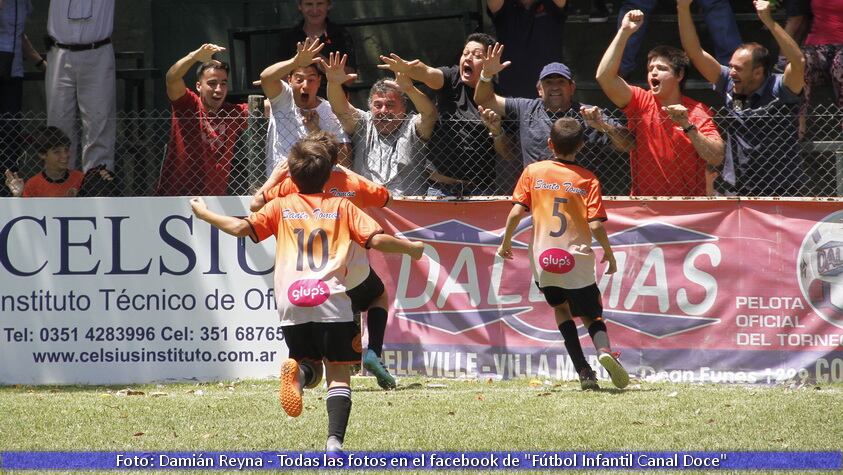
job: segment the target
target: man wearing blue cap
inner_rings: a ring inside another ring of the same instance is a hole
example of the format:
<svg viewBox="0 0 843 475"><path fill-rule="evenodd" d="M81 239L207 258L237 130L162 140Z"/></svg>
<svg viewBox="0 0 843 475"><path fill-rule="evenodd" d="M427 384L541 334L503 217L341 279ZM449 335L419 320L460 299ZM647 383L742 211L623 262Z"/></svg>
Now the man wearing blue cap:
<svg viewBox="0 0 843 475"><path fill-rule="evenodd" d="M474 98L482 111L488 109L506 120L517 121L521 150L522 161L524 166L534 162L554 158L547 145L551 127L556 120L563 117L571 117L577 119L585 129L585 138L586 148L583 155L588 156L588 146L601 146L609 144L618 151L627 152L633 144L633 138L626 128L615 121L605 117L597 107L580 104L572 99L576 86L570 69L562 63L554 62L545 65L538 78L537 87L539 98L535 99L519 98L504 98L494 93L491 83L493 77L511 64L509 61L500 63L504 45L496 44L487 50Z"/></svg>

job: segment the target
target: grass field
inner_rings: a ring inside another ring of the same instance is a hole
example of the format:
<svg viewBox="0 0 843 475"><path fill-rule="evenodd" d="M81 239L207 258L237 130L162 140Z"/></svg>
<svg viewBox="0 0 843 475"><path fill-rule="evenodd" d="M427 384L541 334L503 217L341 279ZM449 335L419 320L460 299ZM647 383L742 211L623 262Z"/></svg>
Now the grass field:
<svg viewBox="0 0 843 475"><path fill-rule="evenodd" d="M345 444L348 451L414 451L667 450L841 450L843 446L843 385L824 385L808 387L709 385L633 382L627 390L580 391L578 383L519 380L505 382L403 379L398 390L386 392L379 389L372 378L354 378L353 408ZM261 381L133 386L128 392L122 387L61 386L0 387L0 450L202 451L227 450L270 450L323 451L326 428L325 388L306 392L304 413L296 419L287 417L277 404L277 381Z"/></svg>

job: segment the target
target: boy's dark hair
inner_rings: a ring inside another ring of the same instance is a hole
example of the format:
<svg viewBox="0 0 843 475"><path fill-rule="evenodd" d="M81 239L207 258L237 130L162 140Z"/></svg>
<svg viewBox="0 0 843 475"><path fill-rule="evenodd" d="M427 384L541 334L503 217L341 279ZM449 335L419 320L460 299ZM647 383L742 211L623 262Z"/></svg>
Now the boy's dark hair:
<svg viewBox="0 0 843 475"><path fill-rule="evenodd" d="M680 82L680 90L684 90L684 86L688 75L687 72L690 65L690 61L688 55L681 49L672 46L664 45L659 45L650 50L647 57L647 66L654 58L664 58L670 65L674 74L683 76Z"/></svg>
<svg viewBox="0 0 843 475"><path fill-rule="evenodd" d="M329 149L321 140L306 136L293 145L288 156L288 162L290 177L301 193L317 193L321 192L330 175L333 164L331 160Z"/></svg>
<svg viewBox="0 0 843 475"><path fill-rule="evenodd" d="M198 82L202 79L204 71L208 69L217 69L225 71L227 75L230 74L230 69L229 65L225 62L213 59L212 60L202 63L197 67L196 74L196 78Z"/></svg>
<svg viewBox="0 0 843 475"><path fill-rule="evenodd" d="M320 130L320 131L309 133L305 138L311 139L320 143L325 146L331 160L332 165L336 164L338 160L338 156L341 144L333 133Z"/></svg>
<svg viewBox="0 0 843 475"><path fill-rule="evenodd" d="M752 60L752 67L754 68L759 66L763 67L763 73L765 77L769 76L772 71L773 61L768 49L764 46L756 42L746 43L742 44L735 50L746 50L750 52Z"/></svg>
<svg viewBox="0 0 843 475"><path fill-rule="evenodd" d="M583 142L583 138L584 132L583 128L575 118L564 117L557 120L553 125L551 129L550 137L554 152L558 155L570 156L576 153Z"/></svg>
<svg viewBox="0 0 843 475"><path fill-rule="evenodd" d="M40 155L45 155L50 149L61 146L70 147L71 143L70 137L57 127L53 126L48 126L41 129L36 144L36 152Z"/></svg>
<svg viewBox="0 0 843 475"><path fill-rule="evenodd" d="M489 46L493 46L496 42L495 38L485 33L476 32L469 34L464 42L464 46L470 42L477 42L487 47Z"/></svg>

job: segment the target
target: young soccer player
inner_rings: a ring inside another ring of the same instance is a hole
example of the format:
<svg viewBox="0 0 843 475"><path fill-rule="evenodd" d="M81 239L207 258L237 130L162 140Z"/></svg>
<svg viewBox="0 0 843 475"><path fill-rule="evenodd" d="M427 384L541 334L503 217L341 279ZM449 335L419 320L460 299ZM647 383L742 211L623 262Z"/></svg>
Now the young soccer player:
<svg viewBox="0 0 843 475"><path fill-rule="evenodd" d="M537 285L554 311L557 324L579 377L583 389L598 389L595 373L585 359L572 315L580 316L587 329L598 352L598 361L608 372L614 385L619 388L627 386L630 378L611 349L606 326L602 318L601 296L595 280L595 257L591 248L592 236L600 243L604 252L602 262L608 262L607 275L616 272L616 262L603 223L607 218L602 202L600 184L595 175L576 163L576 155L583 145L583 129L574 118L563 118L555 121L547 144L556 159L533 163L524 170L513 192L514 205L507 219L505 233L497 253L507 259L512 259L511 243L514 230L524 215L531 211L533 218L533 236L530 248L530 254L534 277Z"/></svg>
<svg viewBox="0 0 843 475"><path fill-rule="evenodd" d="M5 183L14 197L72 197L86 195L85 190L90 190L93 182L97 181L102 184L108 184L112 182L113 176L107 169L101 167L90 170L87 175L78 170L70 169L70 150L71 140L60 128L49 126L42 129L36 141L36 151L40 159L44 161L42 172L35 175L24 182L18 174L7 169L5 173Z"/></svg>
<svg viewBox="0 0 843 475"><path fill-rule="evenodd" d="M396 382L383 363L381 358L387 322L389 302L385 287L381 279L369 265L367 259L359 263L364 266L356 275L369 275L361 282L347 282L349 289L347 293L351 300L354 313L366 312L366 326L368 333L368 347L363 356L363 365L376 379L382 389L395 389ZM372 182L338 164L339 151L341 146L338 140L330 133L320 131L311 134L307 137L323 142L329 150L334 166L324 188L326 195L345 197L360 209L371 207L386 207L390 200L390 194L385 187ZM269 187L265 186L255 194L250 207L252 211L257 211L266 203L276 197L298 192L298 188L286 172L275 176L280 179L280 183Z"/></svg>
<svg viewBox="0 0 843 475"><path fill-rule="evenodd" d="M352 275L360 270L359 260L365 257L366 248L408 254L414 259L422 258L423 243L400 240L385 234L376 222L345 198L325 196L323 189L332 169L330 153L323 142L306 137L293 145L288 159L290 176L300 192L274 199L257 212L244 219L222 215L209 211L201 198L191 199L191 206L196 216L229 234L240 237L250 236L255 243L274 235L277 241L274 280L275 294L284 336L289 350L289 357L281 366L280 403L287 414L295 418L302 412L302 388L313 388L321 381L323 361L329 389L326 400L328 416L328 436L326 448L330 452L341 451L351 408L350 367L361 359L360 332L352 317L351 302L346 290L348 281L361 282L364 277Z"/></svg>

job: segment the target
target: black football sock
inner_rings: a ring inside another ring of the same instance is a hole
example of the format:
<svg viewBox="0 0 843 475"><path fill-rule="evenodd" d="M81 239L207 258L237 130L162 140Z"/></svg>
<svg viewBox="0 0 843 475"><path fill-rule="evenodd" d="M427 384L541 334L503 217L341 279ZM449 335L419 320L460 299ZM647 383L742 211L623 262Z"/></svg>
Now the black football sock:
<svg viewBox="0 0 843 475"><path fill-rule="evenodd" d="M378 307L371 307L367 312L368 347L380 357L382 352L383 343L386 329L388 314L386 309Z"/></svg>
<svg viewBox="0 0 843 475"><path fill-rule="evenodd" d="M590 367L585 358L579 339L576 327L576 325L573 320L567 320L558 326L559 330L563 337L564 343L570 357L571 357L575 370L578 372L583 368Z"/></svg>
<svg viewBox="0 0 843 475"><path fill-rule="evenodd" d="M334 436L341 442L343 442L350 414L352 404L351 397L351 389L348 387L335 387L328 390L326 401L328 416L328 436Z"/></svg>

